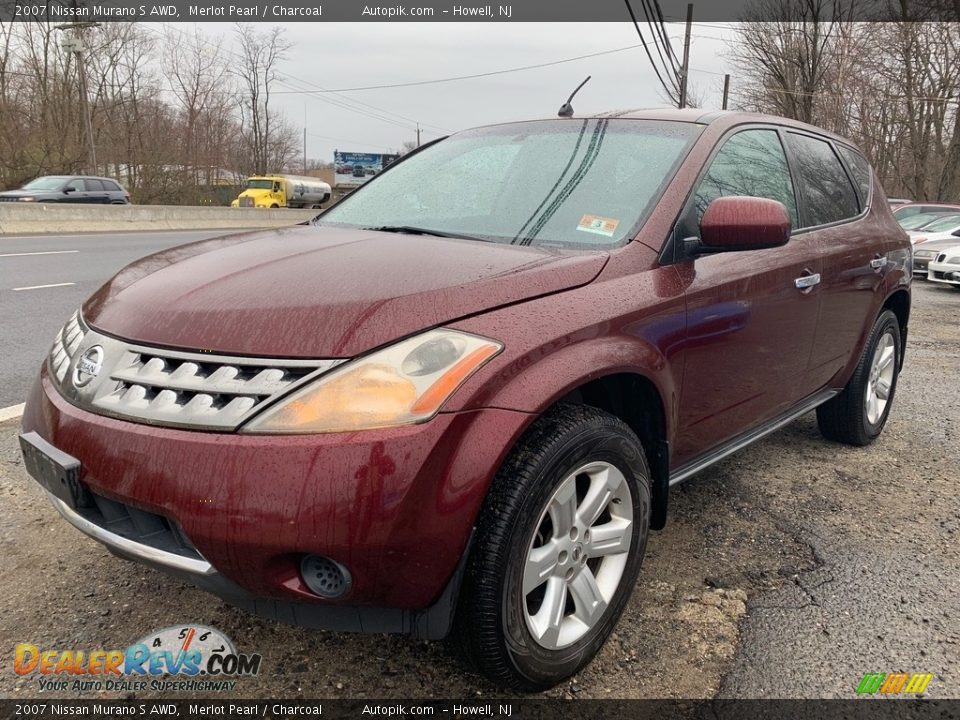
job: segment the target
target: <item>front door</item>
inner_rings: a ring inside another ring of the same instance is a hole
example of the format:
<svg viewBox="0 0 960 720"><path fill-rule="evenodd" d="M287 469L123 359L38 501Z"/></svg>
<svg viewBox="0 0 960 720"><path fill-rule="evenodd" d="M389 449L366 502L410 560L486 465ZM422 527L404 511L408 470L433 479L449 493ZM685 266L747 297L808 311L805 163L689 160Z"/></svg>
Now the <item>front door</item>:
<svg viewBox="0 0 960 720"><path fill-rule="evenodd" d="M681 275L686 277L687 333L678 426L683 429L676 440L672 461L675 468L744 431L776 416L803 398L808 361L817 323L819 292L815 281L823 269L810 239L799 236L780 248L704 255L678 265ZM785 205L796 228L798 215L796 197L779 131L775 128L753 127L730 136L715 155L693 195L683 219L685 233L697 234L701 215L712 200L720 196L754 196L778 200Z"/></svg>

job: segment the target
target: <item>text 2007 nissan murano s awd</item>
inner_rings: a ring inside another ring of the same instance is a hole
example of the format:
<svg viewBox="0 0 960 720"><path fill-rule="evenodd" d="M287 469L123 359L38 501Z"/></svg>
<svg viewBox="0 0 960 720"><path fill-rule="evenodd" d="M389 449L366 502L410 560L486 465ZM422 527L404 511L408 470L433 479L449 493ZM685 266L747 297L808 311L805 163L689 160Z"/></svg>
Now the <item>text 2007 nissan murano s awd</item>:
<svg viewBox="0 0 960 720"><path fill-rule="evenodd" d="M911 251L864 156L847 141L806 125L771 117L686 110L523 122L463 131L412 154L307 225L215 239L167 250L129 265L91 297L58 334L27 404L21 443L27 467L68 521L119 555L166 569L256 613L311 627L441 637L453 630L484 673L500 684L527 690L547 688L588 664L614 627L634 586L650 530L664 527L669 487L813 408L827 439L863 446L879 436L890 411L903 358L910 305Z"/></svg>

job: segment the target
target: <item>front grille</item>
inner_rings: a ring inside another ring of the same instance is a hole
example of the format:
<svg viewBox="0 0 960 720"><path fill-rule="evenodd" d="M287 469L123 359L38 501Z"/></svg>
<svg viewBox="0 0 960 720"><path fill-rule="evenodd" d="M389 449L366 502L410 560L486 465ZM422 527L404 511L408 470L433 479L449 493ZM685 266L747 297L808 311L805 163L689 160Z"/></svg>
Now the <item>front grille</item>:
<svg viewBox="0 0 960 720"><path fill-rule="evenodd" d="M131 344L105 335L86 327L77 313L58 335L50 352L49 367L61 393L74 404L95 412L156 425L233 431L269 402L345 361L338 359L308 360L270 359L177 351ZM78 384L75 369L79 361L94 352L98 346L102 361L93 379L88 379L90 362L81 367L85 372L84 382Z"/></svg>
<svg viewBox="0 0 960 720"><path fill-rule="evenodd" d="M939 254L936 260L937 263L943 263L946 259L946 254Z"/></svg>
<svg viewBox="0 0 960 720"><path fill-rule="evenodd" d="M163 516L149 512L112 500L93 492L88 492L91 502L77 509L78 513L87 520L115 534L130 540L153 548L193 559L205 560L186 536L178 525Z"/></svg>
<svg viewBox="0 0 960 720"><path fill-rule="evenodd" d="M67 322L55 338L50 357L51 367L58 382L62 383L73 358L86 330L82 323L79 312L75 312Z"/></svg>
<svg viewBox="0 0 960 720"><path fill-rule="evenodd" d="M933 271L933 278L936 279L945 279L945 273L941 271Z"/></svg>

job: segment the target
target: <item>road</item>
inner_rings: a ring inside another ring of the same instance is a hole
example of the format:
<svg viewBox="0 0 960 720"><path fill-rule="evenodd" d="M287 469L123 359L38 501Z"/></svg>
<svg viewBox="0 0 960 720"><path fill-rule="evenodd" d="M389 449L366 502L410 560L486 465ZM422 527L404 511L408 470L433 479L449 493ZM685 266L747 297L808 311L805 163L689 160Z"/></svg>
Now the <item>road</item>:
<svg viewBox="0 0 960 720"><path fill-rule="evenodd" d="M133 260L172 246L236 232L227 230L139 232L0 237L0 305L2 309L2 340L6 348L15 348L15 352L3 351L4 362L0 367L0 408L22 403L41 363L61 325L81 303L117 271Z"/></svg>
<svg viewBox="0 0 960 720"><path fill-rule="evenodd" d="M956 321L960 292L917 282L905 368L884 436L868 448L851 448L822 440L812 414L708 469L671 493L667 529L652 535L638 585L614 635L591 664L574 679L548 692L547 697L592 698L852 697L865 672L933 673L927 698L960 697L960 541L960 496L956 486L960 461L960 326ZM488 698L504 694L464 668L447 646L392 636L364 636L308 631L255 618L162 573L115 558L65 524L23 470L17 447L17 421L0 422L0 643L9 655L19 641L59 650L125 647L152 630L185 623L210 624L230 636L240 651L263 654L263 669L257 677L243 678L229 698L301 697ZM39 693L37 679L0 671L0 697L78 697L68 692Z"/></svg>

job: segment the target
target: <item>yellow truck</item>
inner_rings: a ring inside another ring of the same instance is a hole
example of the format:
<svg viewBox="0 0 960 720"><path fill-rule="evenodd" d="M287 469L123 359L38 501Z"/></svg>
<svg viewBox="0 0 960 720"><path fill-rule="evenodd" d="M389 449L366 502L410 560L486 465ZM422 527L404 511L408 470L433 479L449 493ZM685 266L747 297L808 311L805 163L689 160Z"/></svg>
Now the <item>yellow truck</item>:
<svg viewBox="0 0 960 720"><path fill-rule="evenodd" d="M231 203L232 207L278 208L284 207L297 208L320 208L322 204L328 201L331 195L331 186L315 177L288 175L265 175L248 177L246 189Z"/></svg>

